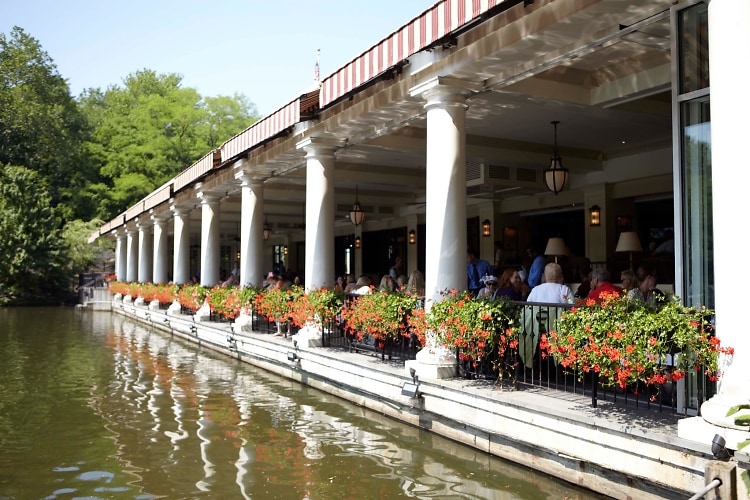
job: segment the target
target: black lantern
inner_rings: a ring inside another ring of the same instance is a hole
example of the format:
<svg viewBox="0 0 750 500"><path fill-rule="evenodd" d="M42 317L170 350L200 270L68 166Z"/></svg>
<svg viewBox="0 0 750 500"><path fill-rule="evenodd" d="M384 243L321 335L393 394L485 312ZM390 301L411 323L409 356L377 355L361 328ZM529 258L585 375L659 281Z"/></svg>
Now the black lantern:
<svg viewBox="0 0 750 500"><path fill-rule="evenodd" d="M560 121L552 121L551 123L554 127L554 145L553 154L551 161L550 168L545 170L545 181L546 187L556 195L560 192L567 186L569 175L568 170L562 166L562 160L558 152L557 139L557 125Z"/></svg>
<svg viewBox="0 0 750 500"><path fill-rule="evenodd" d="M365 217L365 212L362 210L358 200L358 186L355 192L355 202L352 208L349 213L350 221L356 226L360 225L363 221Z"/></svg>
<svg viewBox="0 0 750 500"><path fill-rule="evenodd" d="M491 236L491 223L489 219L485 219L482 223L482 236L487 237Z"/></svg>
<svg viewBox="0 0 750 500"><path fill-rule="evenodd" d="M266 217L266 219L263 230L263 238L264 240L268 240L272 234L272 230L268 223Z"/></svg>

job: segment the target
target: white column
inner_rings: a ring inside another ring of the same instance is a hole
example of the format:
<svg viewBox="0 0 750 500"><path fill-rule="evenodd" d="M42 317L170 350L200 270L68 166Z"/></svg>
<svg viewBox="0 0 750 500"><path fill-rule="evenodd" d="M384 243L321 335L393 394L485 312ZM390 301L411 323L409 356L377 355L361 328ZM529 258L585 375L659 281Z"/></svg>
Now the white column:
<svg viewBox="0 0 750 500"><path fill-rule="evenodd" d="M152 282L153 276L153 239L150 221L138 221L137 226L139 233L139 252L138 281L142 283Z"/></svg>
<svg viewBox="0 0 750 500"><path fill-rule="evenodd" d="M162 218L156 217L152 215L153 227L153 258L154 266L153 283L162 284L169 282L168 261L168 243L167 220Z"/></svg>
<svg viewBox="0 0 750 500"><path fill-rule="evenodd" d="M116 264L116 277L117 281L125 281L127 277L127 236L122 230L118 230L116 234L116 250L115 254Z"/></svg>
<svg viewBox="0 0 750 500"><path fill-rule="evenodd" d="M133 229L126 229L127 239L127 264L126 281L131 282L137 281L138 277L138 232Z"/></svg>
<svg viewBox="0 0 750 500"><path fill-rule="evenodd" d="M220 197L204 192L198 194L201 201L202 212L201 235L201 269L200 284L203 286L211 287L219 283L220 275L220 252L219 225L220 221L219 210L219 205Z"/></svg>
<svg viewBox="0 0 750 500"><path fill-rule="evenodd" d="M738 124L738 117L750 116L750 102L747 98L747 83L750 79L750 68L747 63L750 58L750 1L711 0L708 7L709 34L712 178L713 186L713 221L716 318L717 335L724 345L734 347L734 356L724 370L719 387L719 394L704 404L700 409L704 419L718 427L716 431L726 438L727 446L736 449L739 441L750 438L747 427L734 426L734 419L737 415L727 416L728 408L740 404L750 404L750 337L747 333L746 304L742 293L737 292L737 250L744 247L745 233L737 227L737 203L747 197L747 187L750 183L750 169L738 168L737 160L746 156L746 130ZM747 409L739 414L750 414Z"/></svg>
<svg viewBox="0 0 750 500"><path fill-rule="evenodd" d="M173 280L174 284L184 284L190 282L190 244L189 221L189 211L173 205L170 208L174 216Z"/></svg>
<svg viewBox="0 0 750 500"><path fill-rule="evenodd" d="M263 232L264 225L263 216L264 209L263 202L263 183L261 179L255 179L244 173L240 178L242 185L242 212L240 244L241 259L240 266L240 285L261 286L263 282L263 249L264 245Z"/></svg>
<svg viewBox="0 0 750 500"><path fill-rule="evenodd" d="M428 310L434 302L441 300L440 292L447 289L465 290L467 286L466 256L467 252L465 147L466 96L469 92L467 82L436 78L411 90L413 95L421 95L426 101L425 108L427 112L426 165L426 231L425 306ZM415 368L418 375L428 378L444 378L453 376L455 359L449 351L436 346L432 335L428 333L427 347L418 353L416 362L408 362L404 369Z"/></svg>
<svg viewBox="0 0 750 500"><path fill-rule="evenodd" d="M306 223L305 236L306 240L305 251L305 288L309 290L332 286L335 279L334 272L334 223L335 215L333 179L334 173L334 153L336 146L331 143L312 138L298 143L297 148L306 150Z"/></svg>

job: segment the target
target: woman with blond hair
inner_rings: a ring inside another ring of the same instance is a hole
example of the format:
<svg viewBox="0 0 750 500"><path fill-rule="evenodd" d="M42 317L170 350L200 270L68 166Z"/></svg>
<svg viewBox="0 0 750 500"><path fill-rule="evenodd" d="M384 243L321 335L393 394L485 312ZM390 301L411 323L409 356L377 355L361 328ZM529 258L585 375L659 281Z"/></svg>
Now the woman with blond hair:
<svg viewBox="0 0 750 500"><path fill-rule="evenodd" d="M562 270L559 264L555 263L548 263L544 269L544 282L532 288L526 302L547 303L572 303L574 296L571 289L563 283L563 277Z"/></svg>

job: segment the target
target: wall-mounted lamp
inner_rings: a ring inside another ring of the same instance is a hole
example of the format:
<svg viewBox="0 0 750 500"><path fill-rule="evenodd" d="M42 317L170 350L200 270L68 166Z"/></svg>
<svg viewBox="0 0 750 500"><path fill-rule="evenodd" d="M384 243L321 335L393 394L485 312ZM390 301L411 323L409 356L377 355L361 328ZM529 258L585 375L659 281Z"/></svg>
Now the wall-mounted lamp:
<svg viewBox="0 0 750 500"><path fill-rule="evenodd" d="M268 240L272 234L272 230L267 221L267 216L266 218L263 230L263 238L264 240Z"/></svg>
<svg viewBox="0 0 750 500"><path fill-rule="evenodd" d="M356 226L360 225L363 221L365 217L365 213L362 209L358 200L358 185L355 189L355 202L352 208L349 213L350 221Z"/></svg>
<svg viewBox="0 0 750 500"><path fill-rule="evenodd" d="M409 244L415 244L416 242L416 231L413 229L409 231L408 236L408 240Z"/></svg>
<svg viewBox="0 0 750 500"><path fill-rule="evenodd" d="M598 205L594 205L589 209L590 219L590 226L600 226L601 222L601 210Z"/></svg>
<svg viewBox="0 0 750 500"><path fill-rule="evenodd" d="M354 245L357 249L361 248L361 238L360 236L356 236L355 239L355 245Z"/></svg>
<svg viewBox="0 0 750 500"><path fill-rule="evenodd" d="M236 259L239 260L240 260L241 256L241 255L240 251L237 251L236 255Z"/></svg>
<svg viewBox="0 0 750 500"><path fill-rule="evenodd" d="M485 219L482 223L482 233L483 237L487 237L491 236L491 223L489 219Z"/></svg>
<svg viewBox="0 0 750 500"><path fill-rule="evenodd" d="M551 159L551 163L550 168L544 171L545 175L545 181L546 187L556 195L566 187L569 175L569 171L562 166L562 160L559 154L557 143L557 124L561 123L557 121L552 121L551 123L554 127L554 144L553 155Z"/></svg>
<svg viewBox="0 0 750 500"><path fill-rule="evenodd" d="M286 245L284 245L283 249L283 253L284 255L288 255L288 246Z"/></svg>
<svg viewBox="0 0 750 500"><path fill-rule="evenodd" d="M410 368L410 374L412 378L412 382L407 381L403 384L402 388L401 395L406 396L413 399L420 397L419 390L419 382L418 377L414 368Z"/></svg>

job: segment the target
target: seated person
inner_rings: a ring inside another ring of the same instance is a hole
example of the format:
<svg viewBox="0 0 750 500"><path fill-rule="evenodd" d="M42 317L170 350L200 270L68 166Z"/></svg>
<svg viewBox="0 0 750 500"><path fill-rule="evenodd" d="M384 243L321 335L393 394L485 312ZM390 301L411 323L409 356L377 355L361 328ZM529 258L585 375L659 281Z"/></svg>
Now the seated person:
<svg viewBox="0 0 750 500"><path fill-rule="evenodd" d="M395 284L394 280L390 274L386 274L382 276L380 283L379 291L390 293L395 290Z"/></svg>
<svg viewBox="0 0 750 500"><path fill-rule="evenodd" d="M629 291L639 287L639 282L634 272L628 269L622 271L620 276L621 282L621 286L624 291Z"/></svg>
<svg viewBox="0 0 750 500"><path fill-rule="evenodd" d="M603 268L598 268L591 271L590 284L591 289L587 297L598 302L602 302L604 297L605 296L613 294L621 295L622 289L612 284L609 280L609 272Z"/></svg>
<svg viewBox="0 0 750 500"><path fill-rule="evenodd" d="M556 263L548 263L544 268L544 282L532 288L527 300L528 302L545 303L554 303L567 304L573 302L573 293L571 289L563 283L563 276L561 266Z"/></svg>
<svg viewBox="0 0 750 500"><path fill-rule="evenodd" d="M363 274L357 281L354 285L353 291L351 293L358 295L363 295L370 294L372 290L371 286L373 281L368 277Z"/></svg>
<svg viewBox="0 0 750 500"><path fill-rule="evenodd" d="M629 291L627 296L629 300L636 301L649 306L655 306L666 300L666 295L656 287L657 282L656 277L653 273L647 273L644 277L640 284L640 286Z"/></svg>
<svg viewBox="0 0 750 500"><path fill-rule="evenodd" d="M497 288L498 281L496 277L492 275L486 275L480 279L484 283L484 287L480 289L476 296L478 299L481 298L492 299L496 298Z"/></svg>
<svg viewBox="0 0 750 500"><path fill-rule="evenodd" d="M498 289L496 296L520 301L522 298L522 293L523 283L518 271L514 269L506 269L501 276L498 282Z"/></svg>

